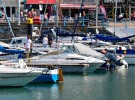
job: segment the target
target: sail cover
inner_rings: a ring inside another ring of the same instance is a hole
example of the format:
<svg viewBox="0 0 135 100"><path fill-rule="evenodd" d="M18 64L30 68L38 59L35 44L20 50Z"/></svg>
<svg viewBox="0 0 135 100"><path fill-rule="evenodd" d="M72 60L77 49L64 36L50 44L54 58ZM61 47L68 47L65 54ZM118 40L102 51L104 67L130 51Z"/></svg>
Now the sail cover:
<svg viewBox="0 0 135 100"><path fill-rule="evenodd" d="M104 36L100 34L96 34L96 38L104 41L111 42L123 42L121 41L129 42L129 39L127 38L122 38L110 36Z"/></svg>

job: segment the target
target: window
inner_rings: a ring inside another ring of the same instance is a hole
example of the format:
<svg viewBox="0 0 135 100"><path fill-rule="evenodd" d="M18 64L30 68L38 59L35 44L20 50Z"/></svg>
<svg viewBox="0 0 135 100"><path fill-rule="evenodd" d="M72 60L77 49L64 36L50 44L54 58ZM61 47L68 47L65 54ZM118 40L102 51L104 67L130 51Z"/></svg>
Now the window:
<svg viewBox="0 0 135 100"><path fill-rule="evenodd" d="M114 3L116 1L114 0L104 0L104 3ZM125 3L125 0L117 0L117 3Z"/></svg>
<svg viewBox="0 0 135 100"><path fill-rule="evenodd" d="M22 43L22 40L15 40L17 41L13 41L12 44L18 44Z"/></svg>

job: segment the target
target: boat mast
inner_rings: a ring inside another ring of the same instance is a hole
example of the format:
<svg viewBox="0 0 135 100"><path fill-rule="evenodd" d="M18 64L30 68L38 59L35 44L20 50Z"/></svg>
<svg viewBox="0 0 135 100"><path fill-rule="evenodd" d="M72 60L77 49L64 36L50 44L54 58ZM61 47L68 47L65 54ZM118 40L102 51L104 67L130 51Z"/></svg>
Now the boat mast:
<svg viewBox="0 0 135 100"><path fill-rule="evenodd" d="M97 32L97 26L98 26L98 3L99 3L99 0L97 0L97 2L96 2L96 32ZM98 34L96 33L96 34Z"/></svg>
<svg viewBox="0 0 135 100"><path fill-rule="evenodd" d="M83 2L85 1L83 0L82 0L80 9L79 10L78 16L74 30L72 36L72 40L70 41L73 41L73 38L76 31L79 20L79 16L81 12L83 6L84 6Z"/></svg>
<svg viewBox="0 0 135 100"><path fill-rule="evenodd" d="M20 25L20 0L18 0L18 25Z"/></svg>
<svg viewBox="0 0 135 100"><path fill-rule="evenodd" d="M116 24L117 18L116 20L117 16L117 0L115 0L115 16L114 29L114 36L116 33L115 34L116 31Z"/></svg>
<svg viewBox="0 0 135 100"><path fill-rule="evenodd" d="M10 30L11 33L13 37L15 37L13 31L11 27L11 25L9 21L9 18L7 16L6 10L4 5L2 1L3 0L0 0L0 4L1 3L4 10L5 15L8 22L8 23Z"/></svg>

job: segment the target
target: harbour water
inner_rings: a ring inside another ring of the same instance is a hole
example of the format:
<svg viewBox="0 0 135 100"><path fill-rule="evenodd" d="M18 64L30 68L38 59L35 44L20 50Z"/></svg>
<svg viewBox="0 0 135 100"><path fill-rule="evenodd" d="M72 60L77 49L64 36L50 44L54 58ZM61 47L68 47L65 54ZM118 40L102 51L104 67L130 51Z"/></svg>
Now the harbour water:
<svg viewBox="0 0 135 100"><path fill-rule="evenodd" d="M3 100L134 100L135 98L135 66L130 66L128 69L124 70L106 72L104 71L99 71L95 73L89 74L83 74L85 75L79 74L64 74L64 82L60 83L50 84L51 83L45 84L29 84L23 87L5 88L0 88L0 99Z"/></svg>

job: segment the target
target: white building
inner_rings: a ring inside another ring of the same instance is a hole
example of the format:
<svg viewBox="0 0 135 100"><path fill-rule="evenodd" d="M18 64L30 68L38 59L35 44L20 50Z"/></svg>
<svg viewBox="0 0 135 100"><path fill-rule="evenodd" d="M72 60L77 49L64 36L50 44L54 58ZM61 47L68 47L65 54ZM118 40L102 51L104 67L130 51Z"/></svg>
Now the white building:
<svg viewBox="0 0 135 100"><path fill-rule="evenodd" d="M19 1L20 1L20 2L24 0L2 0L2 2L4 5L6 9L7 16L10 17L18 17ZM1 2L0 4L0 8L3 9Z"/></svg>

